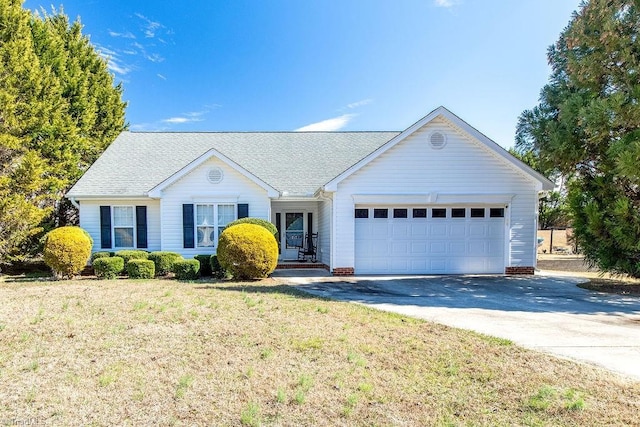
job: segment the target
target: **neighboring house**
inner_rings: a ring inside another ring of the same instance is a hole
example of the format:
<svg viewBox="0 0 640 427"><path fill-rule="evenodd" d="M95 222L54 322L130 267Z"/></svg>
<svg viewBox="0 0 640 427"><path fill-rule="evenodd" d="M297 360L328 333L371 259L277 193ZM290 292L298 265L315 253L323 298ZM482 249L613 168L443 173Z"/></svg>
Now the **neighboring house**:
<svg viewBox="0 0 640 427"><path fill-rule="evenodd" d="M136 133L123 132L66 195L80 210L80 225L94 237L94 251L136 248L179 252L186 257L215 252L218 238L226 224L240 217L258 217L272 221L280 229L281 260L297 259L295 244L308 232L319 233L318 260L336 275L374 274L533 273L536 262L538 197L541 191L554 189L552 183L445 108L440 106L403 132L228 132L197 133L179 132Z"/></svg>

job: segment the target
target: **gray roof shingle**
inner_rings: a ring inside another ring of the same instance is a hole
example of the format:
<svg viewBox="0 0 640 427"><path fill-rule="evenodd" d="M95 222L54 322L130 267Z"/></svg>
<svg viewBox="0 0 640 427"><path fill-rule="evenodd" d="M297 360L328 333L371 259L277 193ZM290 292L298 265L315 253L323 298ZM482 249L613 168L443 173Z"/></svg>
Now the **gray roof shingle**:
<svg viewBox="0 0 640 427"><path fill-rule="evenodd" d="M114 197L142 196L163 181L171 176L208 151L213 148L280 192L288 192L290 196L307 196L400 133L398 132L214 132L210 133L194 132L169 133L165 132L123 132L116 139L72 188L68 193L69 197Z"/></svg>

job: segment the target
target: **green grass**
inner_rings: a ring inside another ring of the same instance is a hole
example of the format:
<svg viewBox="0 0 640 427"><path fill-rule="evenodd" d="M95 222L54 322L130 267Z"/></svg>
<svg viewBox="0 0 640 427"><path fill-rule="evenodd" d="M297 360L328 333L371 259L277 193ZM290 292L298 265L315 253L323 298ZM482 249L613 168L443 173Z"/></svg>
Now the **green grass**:
<svg viewBox="0 0 640 427"><path fill-rule="evenodd" d="M56 425L374 425L638 425L640 383L623 380L603 370L523 349L511 342L350 304L310 297L272 280L244 283L200 281L182 284L171 280L97 281L83 279L75 281L0 282L0 420L37 419Z"/></svg>

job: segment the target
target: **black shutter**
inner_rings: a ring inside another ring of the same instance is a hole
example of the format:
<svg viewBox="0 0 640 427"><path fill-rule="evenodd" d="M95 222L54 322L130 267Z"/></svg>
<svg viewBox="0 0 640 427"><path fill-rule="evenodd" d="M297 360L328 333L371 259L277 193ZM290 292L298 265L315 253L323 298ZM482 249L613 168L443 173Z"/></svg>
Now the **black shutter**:
<svg viewBox="0 0 640 427"><path fill-rule="evenodd" d="M147 238L147 206L136 206L136 228L137 244L137 248L141 248L145 249L148 247Z"/></svg>
<svg viewBox="0 0 640 427"><path fill-rule="evenodd" d="M238 213L237 218L238 219L249 217L249 205L247 204L238 204L238 208L237 206Z"/></svg>
<svg viewBox="0 0 640 427"><path fill-rule="evenodd" d="M311 251L313 246L312 235L313 231L312 227L313 221L313 216L311 212L308 213L307 222L307 251Z"/></svg>
<svg viewBox="0 0 640 427"><path fill-rule="evenodd" d="M195 248L194 235L195 230L194 219L194 204L183 204L183 248Z"/></svg>
<svg viewBox="0 0 640 427"><path fill-rule="evenodd" d="M279 255L281 252L281 245L280 241L281 231L281 213L277 212L279 213L276 213L276 224L277 234L276 239L278 242Z"/></svg>
<svg viewBox="0 0 640 427"><path fill-rule="evenodd" d="M100 219L101 241L101 249L111 249L112 242L111 227L111 210L110 206L100 206Z"/></svg>

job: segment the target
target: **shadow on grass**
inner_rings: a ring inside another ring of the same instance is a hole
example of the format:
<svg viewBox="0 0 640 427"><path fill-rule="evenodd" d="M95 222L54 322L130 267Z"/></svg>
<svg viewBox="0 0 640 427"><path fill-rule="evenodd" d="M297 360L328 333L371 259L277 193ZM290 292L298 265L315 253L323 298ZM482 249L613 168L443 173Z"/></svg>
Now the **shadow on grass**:
<svg viewBox="0 0 640 427"><path fill-rule="evenodd" d="M258 280L252 282L238 282L222 281L208 284L205 286L196 286L195 289L206 290L214 290L235 292L273 294L285 295L297 298L327 301L331 300L331 298L316 295L300 290L289 285L285 285L280 283L276 284L264 283L264 281Z"/></svg>

